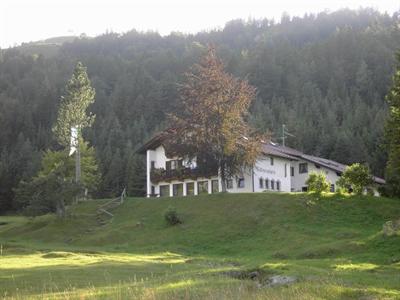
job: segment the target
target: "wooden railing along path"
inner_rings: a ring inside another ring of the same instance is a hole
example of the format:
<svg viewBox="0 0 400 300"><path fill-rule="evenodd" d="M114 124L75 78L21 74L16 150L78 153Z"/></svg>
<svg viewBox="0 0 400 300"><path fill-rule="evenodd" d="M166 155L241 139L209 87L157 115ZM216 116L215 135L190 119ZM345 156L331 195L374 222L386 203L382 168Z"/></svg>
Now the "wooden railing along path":
<svg viewBox="0 0 400 300"><path fill-rule="evenodd" d="M113 210L123 203L126 197L126 191L125 187L120 196L113 199L99 206L96 213L96 219L98 224L103 226L107 224L112 222L114 215L111 211Z"/></svg>

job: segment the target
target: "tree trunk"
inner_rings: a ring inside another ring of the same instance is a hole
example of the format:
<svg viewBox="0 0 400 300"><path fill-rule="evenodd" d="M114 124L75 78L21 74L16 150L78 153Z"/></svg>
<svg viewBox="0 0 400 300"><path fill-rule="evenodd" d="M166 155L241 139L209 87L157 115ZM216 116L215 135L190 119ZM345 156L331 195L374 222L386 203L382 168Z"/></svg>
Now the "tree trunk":
<svg viewBox="0 0 400 300"><path fill-rule="evenodd" d="M79 184L81 180L81 155L80 148L79 137L78 137L76 146L75 167L76 174L75 180L77 184ZM78 194L75 198L75 202L78 203L79 197L79 195Z"/></svg>
<svg viewBox="0 0 400 300"><path fill-rule="evenodd" d="M225 168L226 167L222 166L220 168L221 185L221 192L225 192L227 191L226 182Z"/></svg>
<svg viewBox="0 0 400 300"><path fill-rule="evenodd" d="M56 207L56 213L59 218L64 218L65 216L65 205L63 200L62 199L58 199L60 200L57 200Z"/></svg>

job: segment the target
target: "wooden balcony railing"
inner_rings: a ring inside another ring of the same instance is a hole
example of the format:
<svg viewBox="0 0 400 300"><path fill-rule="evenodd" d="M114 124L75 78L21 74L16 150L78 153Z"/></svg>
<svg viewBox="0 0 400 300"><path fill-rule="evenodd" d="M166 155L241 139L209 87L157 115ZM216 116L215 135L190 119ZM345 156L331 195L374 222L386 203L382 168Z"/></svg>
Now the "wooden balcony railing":
<svg viewBox="0 0 400 300"><path fill-rule="evenodd" d="M181 168L169 170L162 168L153 168L150 174L151 182L156 183L163 181L169 182L173 180L179 180L181 181L185 179L196 179L202 177L208 178L212 176L216 176L218 173L216 170L208 169L207 170L198 168L190 169L192 168Z"/></svg>

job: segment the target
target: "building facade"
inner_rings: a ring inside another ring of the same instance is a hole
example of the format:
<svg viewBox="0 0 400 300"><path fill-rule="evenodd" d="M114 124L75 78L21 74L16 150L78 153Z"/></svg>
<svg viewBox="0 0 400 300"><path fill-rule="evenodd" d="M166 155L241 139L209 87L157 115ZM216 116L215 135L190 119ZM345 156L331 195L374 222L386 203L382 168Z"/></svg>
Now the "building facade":
<svg viewBox="0 0 400 300"><path fill-rule="evenodd" d="M263 149L262 154L251 169L245 169L226 181L227 192L238 193L245 193L271 191L278 192L298 192L307 191L306 180L311 172L323 172L330 184L330 189L333 193L337 187L337 181L345 169L346 165L330 160L305 154L297 150L270 142L262 145ZM139 149L140 153L146 153L146 188L148 197L167 197L219 193L222 189L221 179L217 170L202 170L195 161L189 161L179 157L168 157L165 147L162 142L162 137L157 136ZM383 184L384 180L374 176L374 181L378 184Z"/></svg>

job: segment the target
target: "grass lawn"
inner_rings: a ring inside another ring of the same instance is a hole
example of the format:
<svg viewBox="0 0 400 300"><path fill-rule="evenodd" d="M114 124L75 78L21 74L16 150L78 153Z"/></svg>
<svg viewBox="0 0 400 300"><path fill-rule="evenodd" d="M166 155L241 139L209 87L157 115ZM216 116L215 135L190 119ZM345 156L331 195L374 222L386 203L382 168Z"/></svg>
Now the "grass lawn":
<svg viewBox="0 0 400 300"><path fill-rule="evenodd" d="M179 198L150 199L130 198L113 212L116 216L104 226L99 226L95 215L97 207L106 200L89 201L70 207L70 216L61 221L52 215L30 218L15 216L0 216L0 244L2 248L0 259L0 297L7 299L219 299L400 299L400 236L384 237L381 232L383 222L400 218L400 200L370 197L351 197L328 195L318 199L306 194L287 194L263 193L259 194L221 194ZM261 287L257 280L228 276L236 271L249 271L257 270L262 278L277 275L296 276L297 282L287 286ZM176 226L167 226L162 214L170 205L175 207L184 223Z"/></svg>

